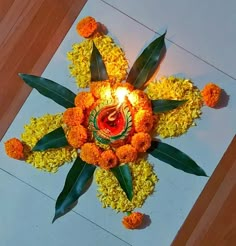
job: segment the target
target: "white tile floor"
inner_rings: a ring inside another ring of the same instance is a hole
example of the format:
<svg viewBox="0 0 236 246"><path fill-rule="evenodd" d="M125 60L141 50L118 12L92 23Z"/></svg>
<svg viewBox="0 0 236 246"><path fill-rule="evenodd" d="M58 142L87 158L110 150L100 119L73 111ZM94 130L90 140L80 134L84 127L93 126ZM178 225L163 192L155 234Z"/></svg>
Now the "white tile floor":
<svg viewBox="0 0 236 246"><path fill-rule="evenodd" d="M112 245L116 246L129 245L139 246L148 245L170 245L176 234L208 179L185 174L160 162L150 158L160 179L157 185L155 194L147 200L141 211L150 215L151 225L142 230L130 231L123 229L120 223L123 214L117 214L109 209L102 209L100 204L96 197L96 185L92 184L89 190L80 200L74 211L61 218L52 225L51 221L54 214L54 207L55 201L63 186L65 177L70 167L66 165L55 174L41 172L24 163L7 158L4 153L3 146L4 141L13 136L19 137L24 124L28 123L30 116L40 116L46 113L62 112L64 109L33 91L27 100L0 144L0 194L1 198L0 207L0 246L62 245ZM179 75L193 79L198 87L202 88L206 82L213 81L221 86L230 97L227 106L217 110L204 108L202 118L197 122L198 126L189 130L187 134L179 138L164 141L173 145L187 153L203 167L209 176L211 175L229 144L236 130L236 85L235 60L234 56L235 52L236 34L232 25L236 22L236 4L230 0L226 2L218 0L197 1L144 0L140 1L130 0L123 1L109 0L89 0L76 22L81 18L88 15L94 16L97 20L106 25L113 37L124 49L131 64L145 45L157 35L154 31L160 33L167 27L167 54L158 75ZM76 92L76 87L70 78L67 68L66 53L73 43L81 41L75 31L74 24L42 76L55 80Z"/></svg>

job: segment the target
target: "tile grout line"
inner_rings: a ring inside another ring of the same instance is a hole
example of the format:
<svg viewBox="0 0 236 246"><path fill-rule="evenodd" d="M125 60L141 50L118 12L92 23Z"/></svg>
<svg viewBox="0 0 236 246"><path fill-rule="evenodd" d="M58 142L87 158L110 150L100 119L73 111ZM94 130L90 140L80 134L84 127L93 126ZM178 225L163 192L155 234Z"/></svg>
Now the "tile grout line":
<svg viewBox="0 0 236 246"><path fill-rule="evenodd" d="M218 71L222 73L230 78L234 80L236 80L236 78L227 73L222 70L218 68L214 65L207 61L197 55L186 49L182 46L167 38L165 38L167 41L173 44L179 48L190 54L201 61L212 67ZM144 24L136 19L130 16L116 7L112 5L104 0L99 0L102 2L105 4L106 4L117 11L131 19L137 23L141 25L151 31L155 33L156 34L161 35L161 34L149 27Z"/></svg>
<svg viewBox="0 0 236 246"><path fill-rule="evenodd" d="M4 172L15 179L16 179L21 182L38 192L45 196L51 200L56 201L55 199L42 191L35 187L23 180L19 178L13 174L7 171L0 167L0 170ZM131 244L114 234L101 226L97 224L91 220L82 215L74 210L71 210L71 212L72 212L86 220L94 225L98 227L104 231L110 234L116 238L120 240L130 246L132 246Z"/></svg>

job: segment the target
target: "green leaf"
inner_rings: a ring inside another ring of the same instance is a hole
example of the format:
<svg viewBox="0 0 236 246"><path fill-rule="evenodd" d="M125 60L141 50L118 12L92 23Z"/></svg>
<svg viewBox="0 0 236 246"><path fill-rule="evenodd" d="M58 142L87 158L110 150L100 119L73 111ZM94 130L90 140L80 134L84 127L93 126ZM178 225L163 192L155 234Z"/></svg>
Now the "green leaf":
<svg viewBox="0 0 236 246"><path fill-rule="evenodd" d="M94 43L93 41L93 49L90 62L91 80L92 81L100 81L107 80L108 78L108 76L105 65L102 59L102 57L100 53Z"/></svg>
<svg viewBox="0 0 236 246"><path fill-rule="evenodd" d="M154 141L152 141L151 147L148 151L151 155L160 160L167 163L176 168L188 173L194 174L200 176L207 176L204 170L200 167L188 156L187 155L176 148L169 145L165 143Z"/></svg>
<svg viewBox="0 0 236 246"><path fill-rule="evenodd" d="M32 75L24 74L19 73L19 75L26 83L27 84L33 88L34 88L39 91L38 92L47 97L51 99L60 105L66 108L74 107L74 100L76 96L73 92L55 82L45 78Z"/></svg>
<svg viewBox="0 0 236 246"><path fill-rule="evenodd" d="M32 150L33 151L43 151L52 148L57 148L64 147L69 145L66 138L64 131L62 127L60 127L56 129L47 134L37 142L37 143Z"/></svg>
<svg viewBox="0 0 236 246"><path fill-rule="evenodd" d="M135 88L140 88L152 77L160 62L162 57L162 50L165 45L164 38L165 40L166 31L165 33L156 39L146 47L142 53L137 59L133 65L128 75L127 82L133 84Z"/></svg>
<svg viewBox="0 0 236 246"><path fill-rule="evenodd" d="M88 164L82 160L80 159L82 158L78 157L77 158L74 163L67 176L66 179L64 187L62 191L57 199L55 209L55 215L53 219L52 223L57 219L62 216L69 212L72 206L78 199L83 193L83 191L87 183L91 177L92 177L96 167L97 166Z"/></svg>
<svg viewBox="0 0 236 246"><path fill-rule="evenodd" d="M129 165L127 164L123 165L121 165L117 167L111 169L112 173L114 174L118 181L121 187L124 191L128 199L131 201L133 196L133 192L132 177Z"/></svg>
<svg viewBox="0 0 236 246"><path fill-rule="evenodd" d="M172 110L184 104L187 100L171 100L165 99L162 99L158 100L154 100L150 101L152 102L152 107L154 112L157 113L165 112L171 110Z"/></svg>

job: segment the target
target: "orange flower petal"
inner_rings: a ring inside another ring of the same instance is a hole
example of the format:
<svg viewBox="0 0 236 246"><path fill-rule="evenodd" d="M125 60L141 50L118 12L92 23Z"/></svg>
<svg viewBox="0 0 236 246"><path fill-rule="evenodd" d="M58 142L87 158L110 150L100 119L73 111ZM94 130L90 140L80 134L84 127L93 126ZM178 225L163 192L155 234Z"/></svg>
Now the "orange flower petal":
<svg viewBox="0 0 236 246"><path fill-rule="evenodd" d="M4 143L5 147L5 151L8 156L12 158L17 159L19 160L24 158L24 147L22 143L19 139L15 138L11 138L13 139L10 139Z"/></svg>
<svg viewBox="0 0 236 246"><path fill-rule="evenodd" d="M144 214L138 212L134 212L129 215L124 217L123 216L122 224L123 224L125 228L129 229L133 229L137 228L142 224L143 220Z"/></svg>
<svg viewBox="0 0 236 246"><path fill-rule="evenodd" d="M79 92L75 98L75 106L77 107L81 107L83 109L87 109L91 107L93 105L94 101L95 101L93 96L92 93L88 92L80 92L80 94Z"/></svg>
<svg viewBox="0 0 236 246"><path fill-rule="evenodd" d="M114 152L111 150L107 150L103 152L102 152L101 156L99 160L99 166L104 169L109 170L109 169L114 167L117 166L118 163L118 159Z"/></svg>
<svg viewBox="0 0 236 246"><path fill-rule="evenodd" d="M208 83L203 89L201 92L203 99L204 103L208 106L211 107L215 107L220 99L221 89L220 87L213 83Z"/></svg>
<svg viewBox="0 0 236 246"><path fill-rule="evenodd" d="M131 145L139 152L146 152L146 150L150 148L151 144L151 137L148 133L140 132L135 134L134 135L131 140Z"/></svg>
<svg viewBox="0 0 236 246"><path fill-rule="evenodd" d="M123 163L134 162L137 158L137 152L135 148L129 144L127 144L122 146L118 148L117 147L116 154L120 162Z"/></svg>
<svg viewBox="0 0 236 246"><path fill-rule="evenodd" d="M85 143L81 148L81 150L80 155L81 159L89 164L97 165L99 161L101 153L100 149L95 145L97 144L91 143Z"/></svg>
<svg viewBox="0 0 236 246"><path fill-rule="evenodd" d="M134 119L134 127L136 132L150 132L152 130L153 124L153 118L152 111L150 110L140 110L135 114Z"/></svg>
<svg viewBox="0 0 236 246"><path fill-rule="evenodd" d="M67 139L70 145L75 148L80 148L87 140L87 130L81 125L77 125L79 126L72 126L69 130L67 135Z"/></svg>
<svg viewBox="0 0 236 246"><path fill-rule="evenodd" d="M75 107L73 108L69 108L64 112L63 117L63 122L69 126L75 126L80 125L83 121L84 120L84 116L83 111L81 107Z"/></svg>
<svg viewBox="0 0 236 246"><path fill-rule="evenodd" d="M79 35L85 38L87 38L89 37L97 30L98 24L94 18L89 16L87 17L86 17L79 21L77 25L76 29Z"/></svg>

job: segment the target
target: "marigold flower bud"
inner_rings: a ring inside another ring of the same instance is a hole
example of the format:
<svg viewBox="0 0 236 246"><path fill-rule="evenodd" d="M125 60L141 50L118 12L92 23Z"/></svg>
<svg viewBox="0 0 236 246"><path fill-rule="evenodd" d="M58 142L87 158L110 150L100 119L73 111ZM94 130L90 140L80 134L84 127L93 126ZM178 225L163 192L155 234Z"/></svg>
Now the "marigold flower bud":
<svg viewBox="0 0 236 246"><path fill-rule="evenodd" d="M139 212L134 212L129 215L124 217L123 216L122 224L123 224L125 228L129 229L133 229L137 228L142 224L143 220L144 214L143 214Z"/></svg>
<svg viewBox="0 0 236 246"><path fill-rule="evenodd" d="M101 155L101 156L99 160L99 166L104 169L109 170L109 169L114 167L117 166L118 162L118 159L114 152L111 150L108 150L104 151Z"/></svg>
<svg viewBox="0 0 236 246"><path fill-rule="evenodd" d="M219 100L220 99L221 89L220 87L213 83L208 83L203 89L201 92L203 99L204 103L208 106L211 107L215 107Z"/></svg>
<svg viewBox="0 0 236 246"><path fill-rule="evenodd" d="M80 125L83 121L84 120L84 116L83 111L81 107L75 107L73 108L69 108L64 112L63 117L63 122L69 126L75 126Z"/></svg>
<svg viewBox="0 0 236 246"><path fill-rule="evenodd" d="M84 18L78 22L76 29L79 35L85 38L87 38L91 36L96 31L98 27L98 23L96 21L93 17L88 16Z"/></svg>
<svg viewBox="0 0 236 246"><path fill-rule="evenodd" d="M120 162L123 163L134 162L137 158L137 152L135 148L129 144L127 144L122 146L118 148L117 147L116 154Z"/></svg>
<svg viewBox="0 0 236 246"><path fill-rule="evenodd" d="M152 130L153 124L153 116L152 111L148 110L140 110L135 114L134 119L134 123L135 131L138 132L150 132Z"/></svg>
<svg viewBox="0 0 236 246"><path fill-rule="evenodd" d="M151 137L148 133L140 132L138 133L137 133L132 137L131 141L131 145L139 152L146 152L146 150L150 148L151 144Z"/></svg>
<svg viewBox="0 0 236 246"><path fill-rule="evenodd" d="M87 130L81 125L77 125L79 126L72 126L69 130L67 135L67 139L70 145L75 148L80 148L87 140Z"/></svg>
<svg viewBox="0 0 236 246"><path fill-rule="evenodd" d="M24 158L24 147L22 143L19 139L15 138L12 138L5 142L5 151L8 156L12 158L17 159L19 160Z"/></svg>
<svg viewBox="0 0 236 246"><path fill-rule="evenodd" d="M83 109L87 109L91 107L92 106L94 102L94 98L92 94L93 93L87 92L80 92L80 94L79 92L75 98L75 106L80 107Z"/></svg>
<svg viewBox="0 0 236 246"><path fill-rule="evenodd" d="M89 164L97 165L98 164L101 153L101 152L100 148L93 143L85 143L81 148L80 156L82 160Z"/></svg>

